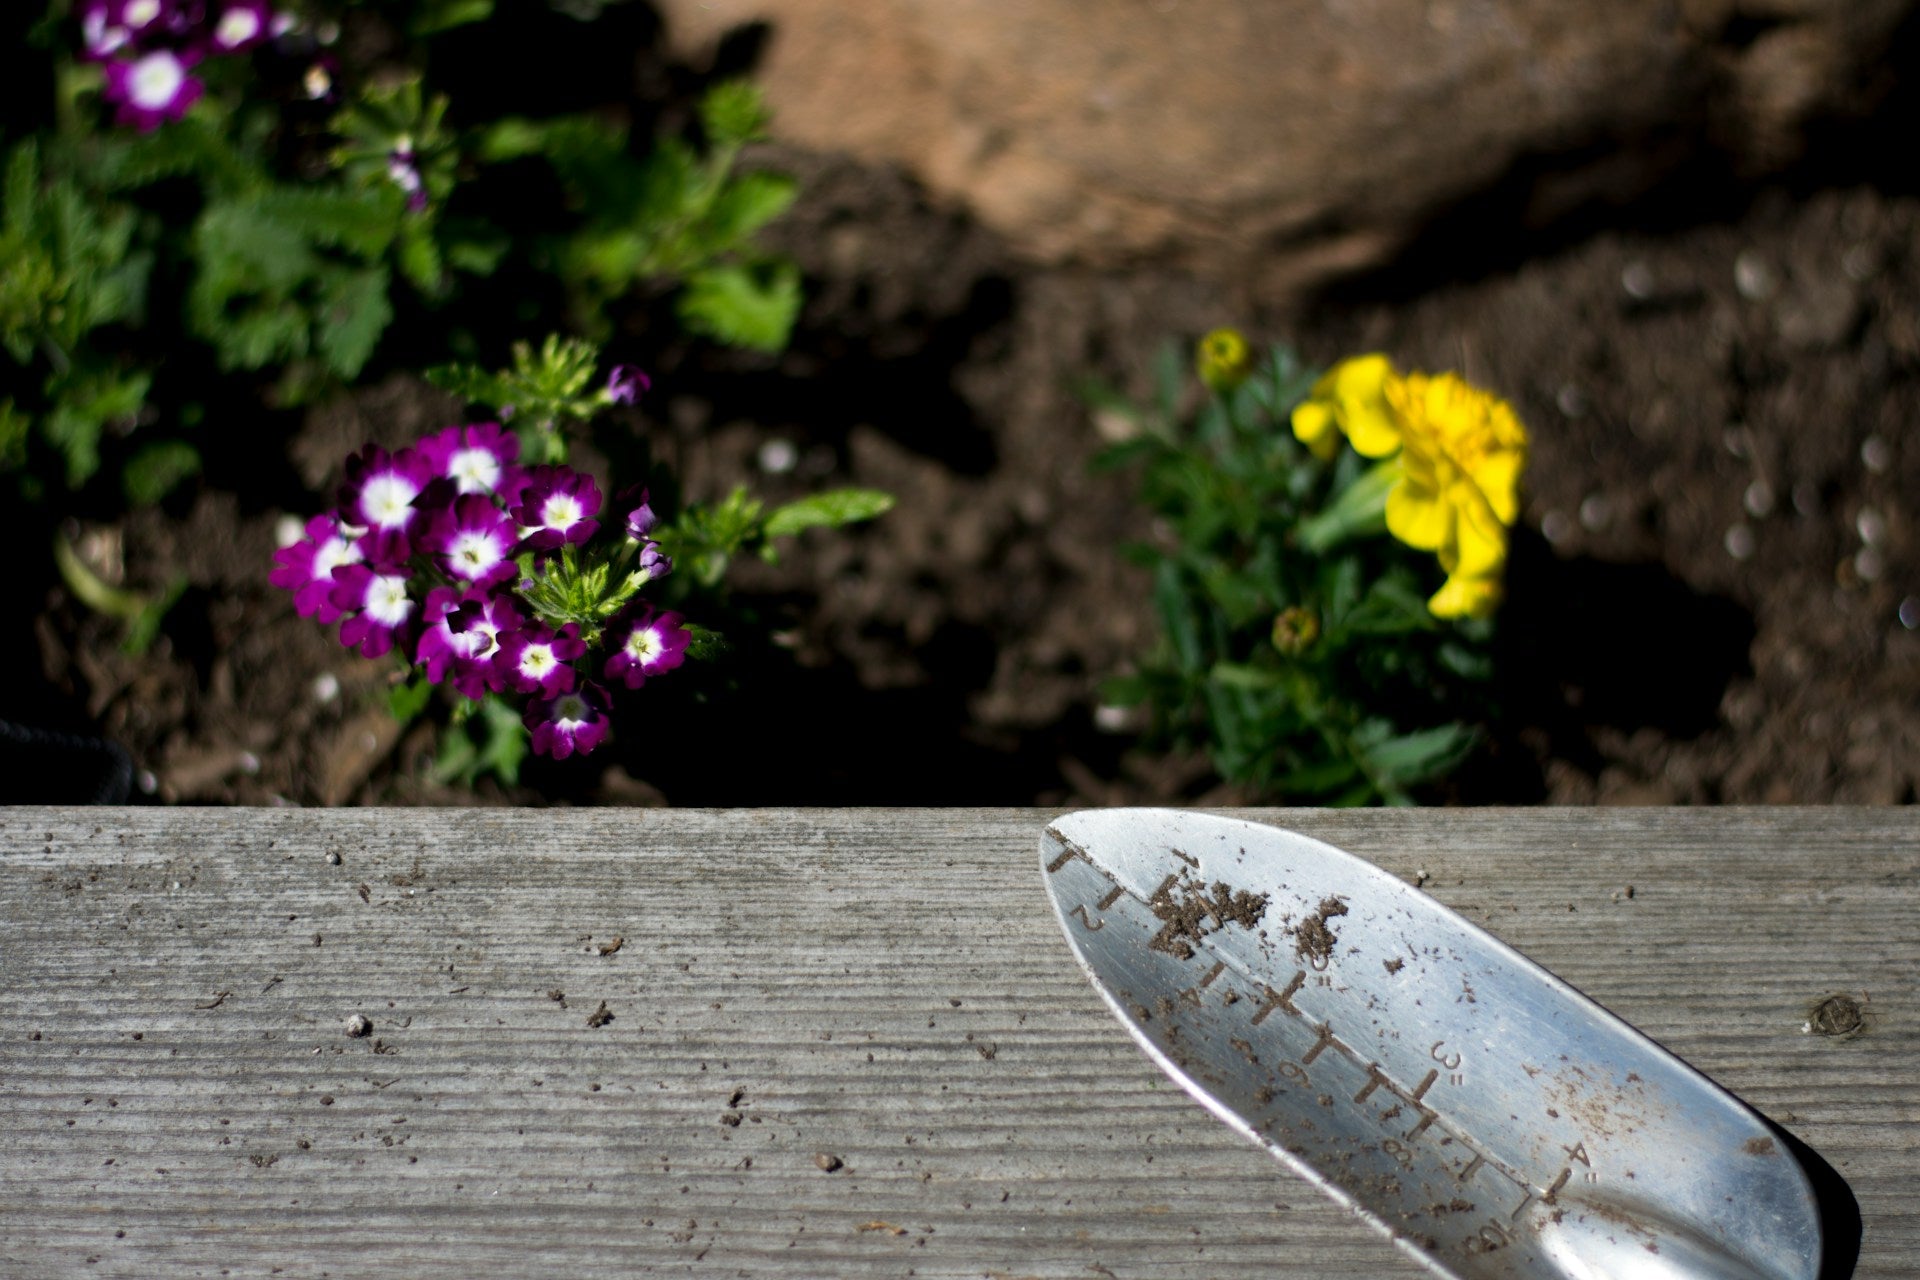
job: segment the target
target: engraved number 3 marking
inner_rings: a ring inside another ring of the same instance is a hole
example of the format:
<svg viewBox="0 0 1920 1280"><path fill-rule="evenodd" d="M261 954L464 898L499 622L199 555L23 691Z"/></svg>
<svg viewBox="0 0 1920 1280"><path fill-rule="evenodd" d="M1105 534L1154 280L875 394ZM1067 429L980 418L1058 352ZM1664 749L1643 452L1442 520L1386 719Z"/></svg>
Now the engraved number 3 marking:
<svg viewBox="0 0 1920 1280"><path fill-rule="evenodd" d="M1434 1044L1430 1052L1431 1057L1449 1071L1457 1069L1462 1064L1462 1055L1457 1052L1443 1052L1446 1042L1442 1041Z"/></svg>

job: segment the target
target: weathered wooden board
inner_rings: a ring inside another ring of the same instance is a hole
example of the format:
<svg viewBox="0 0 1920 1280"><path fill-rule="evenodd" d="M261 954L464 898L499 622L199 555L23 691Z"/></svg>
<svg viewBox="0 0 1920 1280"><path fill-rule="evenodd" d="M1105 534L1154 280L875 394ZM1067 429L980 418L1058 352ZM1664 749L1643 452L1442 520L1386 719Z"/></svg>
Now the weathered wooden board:
<svg viewBox="0 0 1920 1280"><path fill-rule="evenodd" d="M1050 913L1036 858L1045 813L1018 811L257 811L0 809L0 1276L237 1276L1416 1277L1421 1270L1189 1101L1139 1053L1079 972ZM1859 1276L1920 1275L1920 814L1905 810L1272 812L1257 815L1321 837L1404 875L1428 871L1428 889L1663 1042L1810 1145L1849 1185L1863 1223ZM1849 1039L1805 1033L1810 1004L1838 991L1864 1002L1867 1028ZM343 1034L353 1014L372 1021L364 1039Z"/></svg>

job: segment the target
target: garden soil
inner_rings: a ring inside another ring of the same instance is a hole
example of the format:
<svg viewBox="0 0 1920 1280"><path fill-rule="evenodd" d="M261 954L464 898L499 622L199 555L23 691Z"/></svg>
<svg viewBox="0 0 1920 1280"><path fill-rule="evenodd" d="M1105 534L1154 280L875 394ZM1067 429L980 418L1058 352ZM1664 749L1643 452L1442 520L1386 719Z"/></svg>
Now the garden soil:
<svg viewBox="0 0 1920 1280"><path fill-rule="evenodd" d="M1196 758L1146 749L1131 714L1102 706L1099 686L1155 642L1147 582L1120 549L1157 532L1131 498L1132 477L1089 467L1114 430L1075 395L1089 376L1144 395L1155 350L1229 322L1321 361L1381 349L1407 368L1454 369L1512 399L1534 438L1500 639L1501 713L1476 761L1428 798L1449 803L1906 802L1920 776L1920 630L1920 511L1920 198L1848 173L1671 193L1539 233L1511 224L1496 205L1460 211L1389 271L1303 304L1147 265L1104 271L1026 265L960 211L934 206L907 177L831 156L772 149L761 159L799 176L804 197L772 237L807 273L809 302L791 352L775 360L635 346L655 379L647 401L601 434L606 453L641 441L693 497L712 501L740 483L775 501L834 484L874 485L899 495L897 509L866 528L808 532L775 563L738 566L729 658L656 681L628 701L613 743L583 761L530 763L517 787L435 781L436 719L401 728L384 709L389 666L354 657L267 583L278 525L326 506L340 458L367 438L397 444L455 420L458 407L398 372L249 437L161 508L68 529L101 577L140 590L185 584L148 652L124 653L118 625L83 609L46 569L25 569L27 613L3 629L18 683L0 706L9 720L122 743L145 796L181 803L574 803L716 805L1042 805L1246 801ZM8 799L59 799L61 783L15 773Z"/></svg>

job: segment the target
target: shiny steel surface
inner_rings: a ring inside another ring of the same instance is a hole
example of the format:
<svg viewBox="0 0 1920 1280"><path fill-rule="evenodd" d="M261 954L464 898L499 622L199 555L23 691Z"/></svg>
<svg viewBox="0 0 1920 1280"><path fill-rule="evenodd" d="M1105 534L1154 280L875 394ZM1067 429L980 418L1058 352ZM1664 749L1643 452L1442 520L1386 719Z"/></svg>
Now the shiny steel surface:
<svg viewBox="0 0 1920 1280"><path fill-rule="evenodd" d="M1239 820L1162 809L1077 812L1050 825L1040 844L1045 880L1065 933L1097 988L1151 1058L1216 1115L1379 1228L1439 1275L1468 1278L1815 1280L1822 1248L1816 1196L1798 1163L1756 1114L1644 1036L1435 900L1354 856L1292 832Z"/></svg>

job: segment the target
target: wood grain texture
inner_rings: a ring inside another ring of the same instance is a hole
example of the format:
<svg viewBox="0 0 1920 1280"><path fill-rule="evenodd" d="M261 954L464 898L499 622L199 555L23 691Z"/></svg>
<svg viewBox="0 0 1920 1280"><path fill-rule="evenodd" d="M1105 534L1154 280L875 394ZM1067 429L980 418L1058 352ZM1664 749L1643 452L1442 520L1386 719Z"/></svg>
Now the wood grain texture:
<svg viewBox="0 0 1920 1280"><path fill-rule="evenodd" d="M0 821L0 1276L638 1276L1185 1278L1425 1275L1414 1264L1188 1100L1135 1047L1074 964L1039 879L1040 811L387 811L11 809ZM1429 872L1428 890L1658 1039L1810 1146L1847 1181L1863 1224L1858 1276L1920 1275L1920 815L1906 809L1249 812L1332 842L1404 876ZM1847 1039L1805 1034L1810 1004L1837 991L1865 1001L1867 1030ZM356 1012L373 1023L364 1039L343 1032Z"/></svg>

